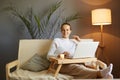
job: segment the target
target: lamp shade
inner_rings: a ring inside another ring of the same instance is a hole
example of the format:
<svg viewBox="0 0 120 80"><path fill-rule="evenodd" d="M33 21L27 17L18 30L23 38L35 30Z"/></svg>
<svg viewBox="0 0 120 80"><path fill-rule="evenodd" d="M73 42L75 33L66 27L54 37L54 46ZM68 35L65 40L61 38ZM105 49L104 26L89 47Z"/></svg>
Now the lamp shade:
<svg viewBox="0 0 120 80"><path fill-rule="evenodd" d="M111 10L109 9L95 9L93 10L92 11L92 25L107 25L111 24L112 20L111 22Z"/></svg>

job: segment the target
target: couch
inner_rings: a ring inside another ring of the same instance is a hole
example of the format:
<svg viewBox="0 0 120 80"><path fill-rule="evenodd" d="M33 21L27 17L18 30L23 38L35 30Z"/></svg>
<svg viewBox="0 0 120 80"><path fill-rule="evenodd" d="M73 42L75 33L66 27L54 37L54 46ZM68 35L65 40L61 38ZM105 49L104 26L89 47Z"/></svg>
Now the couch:
<svg viewBox="0 0 120 80"><path fill-rule="evenodd" d="M19 45L18 55L18 59L11 62L7 64L6 65L6 79L9 80L71 80L75 77L64 74L60 74L60 72L56 78L55 78L52 73L47 73L47 68L48 70L49 64L51 62L47 61L46 56L51 44L52 40L38 39L32 39L26 40L22 39L24 40L20 40ZM106 68L106 63L105 65L102 61L100 65L102 68ZM39 66L41 67L36 67L36 65ZM13 71L10 70L13 69ZM42 55L42 59L41 57ZM40 60L39 58L40 56ZM30 61L31 60L33 61ZM33 67L30 67L31 66Z"/></svg>

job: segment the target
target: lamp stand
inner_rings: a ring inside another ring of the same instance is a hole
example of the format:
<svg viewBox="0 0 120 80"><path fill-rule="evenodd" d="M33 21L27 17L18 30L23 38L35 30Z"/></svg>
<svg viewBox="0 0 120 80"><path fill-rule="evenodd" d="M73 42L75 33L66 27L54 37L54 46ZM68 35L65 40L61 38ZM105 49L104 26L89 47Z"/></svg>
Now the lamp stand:
<svg viewBox="0 0 120 80"><path fill-rule="evenodd" d="M100 47L103 48L104 48L103 36L103 25L100 25L101 35Z"/></svg>
<svg viewBox="0 0 120 80"><path fill-rule="evenodd" d="M104 46L103 33L103 25L100 25L101 34L101 38L100 45L99 45L101 49L102 53L102 55L103 55L105 60L108 65L109 63L109 61L107 57L104 53L103 51L104 51L105 46Z"/></svg>

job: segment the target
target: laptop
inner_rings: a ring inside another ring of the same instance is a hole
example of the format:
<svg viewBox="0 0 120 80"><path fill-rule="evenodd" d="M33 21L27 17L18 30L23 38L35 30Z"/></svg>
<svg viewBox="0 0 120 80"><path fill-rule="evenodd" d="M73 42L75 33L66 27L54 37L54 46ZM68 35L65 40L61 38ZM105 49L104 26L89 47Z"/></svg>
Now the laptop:
<svg viewBox="0 0 120 80"><path fill-rule="evenodd" d="M73 58L84 58L95 57L95 54L99 44L99 42L79 42L76 48Z"/></svg>

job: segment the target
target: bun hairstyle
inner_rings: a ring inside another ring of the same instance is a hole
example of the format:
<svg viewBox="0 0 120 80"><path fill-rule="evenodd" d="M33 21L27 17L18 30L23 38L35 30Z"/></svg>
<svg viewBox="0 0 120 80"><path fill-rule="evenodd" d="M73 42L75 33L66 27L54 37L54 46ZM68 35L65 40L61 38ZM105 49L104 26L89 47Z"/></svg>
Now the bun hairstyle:
<svg viewBox="0 0 120 80"><path fill-rule="evenodd" d="M70 24L66 22L67 23L63 23L61 26L61 31L64 25L69 25L70 26L70 30L72 30L72 29Z"/></svg>

